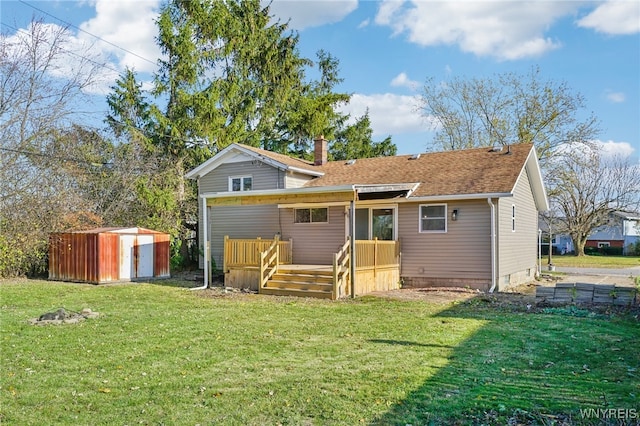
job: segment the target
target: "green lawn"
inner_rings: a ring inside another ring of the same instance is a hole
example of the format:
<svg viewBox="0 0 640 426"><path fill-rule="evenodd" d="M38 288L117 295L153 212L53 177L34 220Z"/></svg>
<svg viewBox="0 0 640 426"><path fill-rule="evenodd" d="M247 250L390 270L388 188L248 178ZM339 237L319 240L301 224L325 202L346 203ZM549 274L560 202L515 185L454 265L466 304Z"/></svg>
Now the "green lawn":
<svg viewBox="0 0 640 426"><path fill-rule="evenodd" d="M203 297L203 293L154 284L95 286L34 281L0 284L0 322L2 329L0 360L0 423L21 425L226 424L230 425L483 424L551 424L552 419L571 419L572 424L602 424L596 419L581 418L580 409L620 408L640 411L640 321L630 314L593 315L581 310L556 309L532 313L522 309L498 307L482 298L463 303L431 304L420 301L396 301L371 297L337 302L252 295ZM26 320L61 307L79 312L84 306L101 313L101 317L70 325L32 326Z"/></svg>
<svg viewBox="0 0 640 426"><path fill-rule="evenodd" d="M557 266L595 268L626 268L640 266L640 257L634 256L593 256L587 255L583 256L563 255L564 256L554 255L552 259L553 264ZM543 258L543 263L546 264L547 259L545 255Z"/></svg>

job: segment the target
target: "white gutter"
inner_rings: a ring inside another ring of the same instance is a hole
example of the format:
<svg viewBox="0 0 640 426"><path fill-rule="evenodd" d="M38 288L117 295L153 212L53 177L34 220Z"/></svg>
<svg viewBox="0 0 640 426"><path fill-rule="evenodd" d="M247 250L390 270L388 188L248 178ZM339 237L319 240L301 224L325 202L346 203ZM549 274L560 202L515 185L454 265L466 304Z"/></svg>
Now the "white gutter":
<svg viewBox="0 0 640 426"><path fill-rule="evenodd" d="M203 285L199 287L192 288L189 290L202 290L208 288L209 276L209 261L210 256L209 252L208 235L208 229L207 224L208 220L207 215L207 202L205 197L202 198L203 231L204 271L204 281Z"/></svg>
<svg viewBox="0 0 640 426"><path fill-rule="evenodd" d="M490 293L493 293L497 284L496 279L496 245L495 222L495 206L492 201L491 198L487 198L487 201L490 206L491 210L491 273L491 287L489 290Z"/></svg>
<svg viewBox="0 0 640 426"><path fill-rule="evenodd" d="M466 194L444 195L422 196L412 196L406 199L399 199L398 202L419 202L442 201L465 200L472 200L477 199L477 200L489 198L497 198L512 197L515 195L509 192L507 193L482 193Z"/></svg>
<svg viewBox="0 0 640 426"><path fill-rule="evenodd" d="M303 174L320 177L320 176L324 176L325 173L322 172L305 169L293 166L286 166L285 164L286 169L284 170L286 170Z"/></svg>

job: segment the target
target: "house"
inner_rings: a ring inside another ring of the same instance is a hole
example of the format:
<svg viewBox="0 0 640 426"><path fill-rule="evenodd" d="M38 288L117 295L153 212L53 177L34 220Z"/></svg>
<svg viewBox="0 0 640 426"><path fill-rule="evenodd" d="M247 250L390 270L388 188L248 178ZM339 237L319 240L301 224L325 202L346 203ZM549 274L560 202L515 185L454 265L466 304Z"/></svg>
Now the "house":
<svg viewBox="0 0 640 426"><path fill-rule="evenodd" d="M597 228L589 235L585 244L585 248L589 247L601 249L606 247L619 248L622 254L628 254L632 251L634 246L640 239L640 213L617 211L610 213L608 223Z"/></svg>
<svg viewBox="0 0 640 426"><path fill-rule="evenodd" d="M333 298L395 288L437 286L465 286L491 291L500 290L532 280L537 270L538 213L548 209L548 202L535 149L531 144L518 144L501 148L487 148L341 161L327 161L327 141L320 137L314 143L314 161L307 161L239 144L232 144L186 175L198 182L201 246L205 254L201 264L205 270L205 284L212 266L224 268L226 285L247 286L270 294L284 294L269 290L271 280L278 281L278 289L287 289L284 280L296 282L300 288L311 290L311 277L331 282L331 273L320 276L322 267L333 273ZM306 278L292 277L296 264ZM280 269L286 270L289 276L279 276Z"/></svg>
<svg viewBox="0 0 640 426"><path fill-rule="evenodd" d="M564 255L568 254L575 253L575 250L572 238L569 234L561 233L556 233L556 230L562 227L562 221L558 218L544 218L540 214L539 221L539 229L541 232L541 255L547 255L549 248L549 235L551 238L551 246L553 250L552 254ZM551 230L550 227L550 222L551 224Z"/></svg>
<svg viewBox="0 0 640 426"><path fill-rule="evenodd" d="M113 227L105 227L81 231L52 233L49 238L49 280L84 282L97 284L155 278L168 278L170 274L170 238L169 234L138 227L123 228Z"/></svg>

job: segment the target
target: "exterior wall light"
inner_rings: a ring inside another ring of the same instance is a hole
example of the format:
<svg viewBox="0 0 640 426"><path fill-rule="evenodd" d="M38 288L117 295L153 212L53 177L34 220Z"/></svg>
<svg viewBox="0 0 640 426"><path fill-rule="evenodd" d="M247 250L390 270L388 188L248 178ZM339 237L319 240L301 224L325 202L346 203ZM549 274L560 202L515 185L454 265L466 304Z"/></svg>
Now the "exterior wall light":
<svg viewBox="0 0 640 426"><path fill-rule="evenodd" d="M451 218L454 222L455 221L458 219L458 209L453 209L451 216Z"/></svg>

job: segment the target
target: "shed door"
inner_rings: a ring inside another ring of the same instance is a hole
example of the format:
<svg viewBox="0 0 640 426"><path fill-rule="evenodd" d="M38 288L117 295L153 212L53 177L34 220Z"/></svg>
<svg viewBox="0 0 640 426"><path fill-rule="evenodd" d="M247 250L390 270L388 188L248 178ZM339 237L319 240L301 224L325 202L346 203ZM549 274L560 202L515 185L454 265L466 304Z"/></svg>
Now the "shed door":
<svg viewBox="0 0 640 426"><path fill-rule="evenodd" d="M135 235L120 235L120 273L119 280L128 280L132 278L132 274L134 262L134 251Z"/></svg>
<svg viewBox="0 0 640 426"><path fill-rule="evenodd" d="M135 278L154 277L154 249L153 247L154 239L153 235L137 235L136 257L137 265Z"/></svg>

